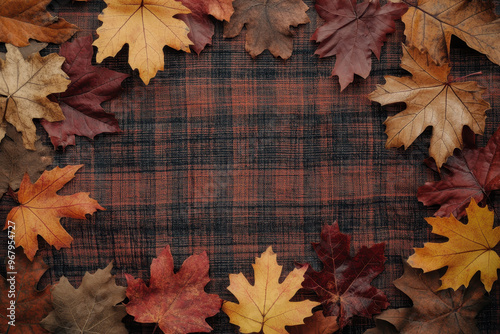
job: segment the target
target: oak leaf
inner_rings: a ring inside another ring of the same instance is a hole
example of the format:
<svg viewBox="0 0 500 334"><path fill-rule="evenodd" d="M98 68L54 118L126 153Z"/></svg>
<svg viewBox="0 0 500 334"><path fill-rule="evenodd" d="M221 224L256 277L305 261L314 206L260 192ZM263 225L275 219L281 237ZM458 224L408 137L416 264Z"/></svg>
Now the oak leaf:
<svg viewBox="0 0 500 334"><path fill-rule="evenodd" d="M293 48L293 34L289 27L311 22L306 13L308 6L301 0L235 0L233 4L234 12L230 20L224 27L224 38L231 38L239 35L244 26L247 26L245 50L254 58L267 49L276 57L280 57L285 60L291 56Z"/></svg>
<svg viewBox="0 0 500 334"><path fill-rule="evenodd" d="M20 51L14 46L7 44L7 50L6 61L0 60L0 75L4 84L0 85L0 113L2 120L0 124L0 141L5 135L7 123L14 125L18 131L22 133L24 145L27 149L35 150L36 128L32 120L34 118L43 118L50 122L64 120L64 115L57 103L50 102L47 95L64 91L70 82L61 68L64 58L52 53L43 58L37 53L24 59Z"/></svg>
<svg viewBox="0 0 500 334"><path fill-rule="evenodd" d="M193 255L186 259L178 272L174 274L174 265L169 246L166 246L157 258L152 261L151 268L151 276L148 287L142 279L135 279L130 275L126 274L127 284L127 296L130 300L126 307L128 314L135 316L135 321L143 323L156 323L165 334L176 334L198 332L209 332L213 329L206 323L205 318L213 316L219 312L221 304L221 300L218 295L208 294L204 291L204 287L210 280L208 275L209 261L206 252L197 255Z"/></svg>
<svg viewBox="0 0 500 334"><path fill-rule="evenodd" d="M337 317L333 316L325 317L322 311L315 311L313 316L305 319L303 325L296 326L290 327L290 334L331 334L340 329L337 322Z"/></svg>
<svg viewBox="0 0 500 334"><path fill-rule="evenodd" d="M52 151L47 147L43 146L39 139L35 143L35 151L28 150L24 147L21 134L11 125L7 125L6 134L4 138L0 143L0 199L10 186L13 191L18 189L25 173L28 173L32 181L36 181L45 169L52 163L53 157Z"/></svg>
<svg viewBox="0 0 500 334"><path fill-rule="evenodd" d="M66 196L57 195L57 191L73 178L76 171L84 165L72 165L61 168L57 167L49 171L45 171L35 183L31 183L29 176L25 174L17 194L20 205L14 208L9 212L4 230L8 228L8 220L15 222L17 231L15 235L16 247L22 246L28 258L32 260L38 248L37 235L41 235L48 243L58 249L62 247L69 247L73 239L60 224L60 217L67 217L85 219L85 214L91 214L98 209L105 210L95 200L90 198L88 194L82 192Z"/></svg>
<svg viewBox="0 0 500 334"><path fill-rule="evenodd" d="M53 299L54 310L45 318L41 321L41 325L50 332L63 334L78 333L127 334L128 332L121 321L126 315L125 305L120 304L125 298L125 287L117 286L113 274L111 276L112 262L104 269L98 269L95 274L86 273L79 288L75 289L63 275L59 281L51 290Z"/></svg>
<svg viewBox="0 0 500 334"><path fill-rule="evenodd" d="M163 47L166 45L174 49L190 52L189 45L192 44L188 37L189 29L183 21L174 17L175 15L190 13L189 9L178 1L172 0L105 0L107 6L97 18L104 23L96 30L99 37L93 44L98 49L96 60L99 64L107 57L113 57L125 44L129 44L129 64L134 69L138 68L141 79L147 85L157 72L164 69L164 58Z"/></svg>
<svg viewBox="0 0 500 334"><path fill-rule="evenodd" d="M467 126L476 133L482 134L485 126L485 112L491 106L480 97L486 89L473 82L454 82L448 79L451 70L449 65L438 66L430 61L426 55L421 53L416 49L403 46L403 53L401 67L411 73L413 77L402 77L386 76L386 85L377 85L377 89L369 95L370 99L384 105L401 102L405 102L407 106L405 110L394 116L388 117L385 123L387 137L386 148L404 146L405 150L429 125L433 127L429 151L439 169L447 158L452 155L455 148L462 148L463 143L461 134L463 127Z"/></svg>
<svg viewBox="0 0 500 334"><path fill-rule="evenodd" d="M59 44L64 42L70 38L78 29L75 25L71 24L64 20L50 15L45 9L51 0L27 0L23 1L15 0L0 0L0 42L10 43L18 47L29 46L29 39L33 39L44 42Z"/></svg>
<svg viewBox="0 0 500 334"><path fill-rule="evenodd" d="M434 215L436 216L445 217L451 214L459 219L465 215L465 208L469 203L471 198L474 198L476 202L481 203L488 199L492 191L500 189L500 128L498 128L485 147L480 149L476 147L474 134L464 130L464 149L460 151L456 151L454 155L450 157L442 167L440 176L442 180L435 182L427 182L422 186L418 188L418 200L425 205L440 205L439 209ZM433 159L426 159L426 163L432 170L437 170Z"/></svg>
<svg viewBox="0 0 500 334"><path fill-rule="evenodd" d="M324 316L336 316L341 329L347 325L352 317L356 315L370 318L374 314L379 313L389 305L387 298L383 292L371 285L371 281L383 271L385 259L384 253L385 243L376 244L369 248L363 246L353 258L350 254L350 236L340 232L337 222L332 225L326 225L321 229L321 242L312 244L324 267L321 271L317 272L309 266L305 275L304 288L315 292L323 307Z"/></svg>
<svg viewBox="0 0 500 334"><path fill-rule="evenodd" d="M500 227L493 228L494 214L486 208L482 208L477 205L473 198L467 210L468 224L464 225L452 215L448 218L426 218L427 222L433 226L432 233L446 237L450 240L443 243L425 243L423 248L415 248L415 254L409 257L408 262L411 266L423 269L425 273L447 266L447 271L441 278L442 284L439 290L450 288L456 290L462 285L467 286L476 272L481 271L481 278L486 290L490 292L493 284L497 279L497 271L500 267L500 258L493 248L500 242Z"/></svg>
<svg viewBox="0 0 500 334"><path fill-rule="evenodd" d="M207 44L211 44L212 38L214 34L214 25L209 16L210 15L221 21L229 21L234 11L232 4L233 0L181 0L182 4L188 8L191 12L190 14L181 14L176 16L184 21L190 30L188 36L193 43L191 47L198 54L204 49Z"/></svg>
<svg viewBox="0 0 500 334"><path fill-rule="evenodd" d="M240 327L240 332L247 333L254 332L268 334L284 334L288 333L285 327L303 324L303 319L312 315L311 309L320 304L307 300L296 302L289 301L301 287L307 266L292 271L283 282L279 283L282 267L277 264L276 255L270 246L256 261L253 267L255 274L255 282L252 286L242 273L229 275L230 283L228 290L238 299L239 305L225 300L221 309L230 317L230 322Z"/></svg>
<svg viewBox="0 0 500 334"><path fill-rule="evenodd" d="M7 276L0 279L0 332L12 334L36 334L49 333L39 325L40 321L52 311L52 306L50 288L46 287L42 290L37 290L36 288L40 279L49 267L44 263L42 257L37 255L31 263L24 255L19 252L16 253L12 252L12 256L8 256L12 262L8 262L6 268ZM10 317L11 312L7 308L11 308L11 300L15 300L14 318ZM11 289L13 281L16 289ZM12 298L8 295L14 290ZM14 326L8 324L12 321ZM17 274L9 274L14 271ZM13 233L18 230L12 230Z"/></svg>
<svg viewBox="0 0 500 334"><path fill-rule="evenodd" d="M479 333L474 320L476 315L488 302L484 289L478 279L474 279L467 289L461 288L456 291L450 289L438 291L440 271L423 274L422 270L413 268L404 262L404 275L393 282L395 286L413 300L413 307L408 308L390 309L375 317L378 328L368 330L364 334L372 334L407 333L418 334L439 333L443 334L466 333Z"/></svg>
<svg viewBox="0 0 500 334"><path fill-rule="evenodd" d="M320 43L315 53L321 57L337 56L335 65L331 76L338 75L342 91L354 78L355 73L366 79L371 71L371 57L372 51L379 59L382 45L386 40L386 35L395 31L395 23L407 10L408 6L403 3L394 3L390 2L381 7L378 0L366 0L360 4L354 0L317 0L315 6L320 17L326 22L314 32L311 39Z"/></svg>
<svg viewBox="0 0 500 334"><path fill-rule="evenodd" d="M60 146L75 145L75 135L85 136L92 139L98 134L120 132L119 124L114 115L105 112L100 104L117 96L121 90L121 83L129 75L102 68L91 66L91 60L93 55L92 36L88 36L76 39L72 42L63 44L59 54L67 59L62 66L63 71L68 75L71 81L66 91L52 96L60 105L66 120L55 122L42 121L42 125L48 133L54 146Z"/></svg>
<svg viewBox="0 0 500 334"><path fill-rule="evenodd" d="M428 52L435 63L441 65L449 61L451 38L452 34L466 42L468 46L484 54L493 62L500 65L500 41L498 37L500 33L500 20L495 13L493 1L473 0L418 0L418 4L410 7L408 11L401 19L405 24L405 33L407 43L418 48L422 52Z"/></svg>

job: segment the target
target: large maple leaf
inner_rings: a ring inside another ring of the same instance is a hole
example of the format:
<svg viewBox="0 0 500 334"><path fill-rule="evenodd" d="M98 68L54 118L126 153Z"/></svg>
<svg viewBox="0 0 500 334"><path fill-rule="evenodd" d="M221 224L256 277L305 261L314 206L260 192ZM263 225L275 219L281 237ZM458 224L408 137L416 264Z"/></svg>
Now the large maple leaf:
<svg viewBox="0 0 500 334"><path fill-rule="evenodd" d="M225 301L222 307L223 311L230 317L230 322L240 327L240 331L244 333L284 334L288 333L284 326L290 326L304 324L303 319L312 315L311 309L320 304L307 300L296 302L289 301L301 287L307 266L292 271L283 282L279 283L282 267L277 264L276 255L270 246L253 265L255 276L255 282L252 286L242 273L229 275L230 283L228 290L238 299L239 303Z"/></svg>
<svg viewBox="0 0 500 334"><path fill-rule="evenodd" d="M70 77L71 81L66 91L52 96L58 100L66 120L55 122L42 121L42 125L48 133L54 146L75 145L75 134L93 139L96 134L120 132L119 124L114 115L105 112L101 106L102 102L112 99L121 91L121 83L129 75L102 68L91 66L91 60L93 55L92 36L88 36L76 39L72 42L63 44L59 54L67 59L62 66L62 70Z"/></svg>
<svg viewBox="0 0 500 334"><path fill-rule="evenodd" d="M23 1L15 0L0 0L0 42L9 43L19 47L26 46L29 44L29 39L34 39L43 42L47 42L59 44L64 42L70 38L78 29L75 25L70 24L63 19L51 16L45 9L51 0L27 0Z"/></svg>
<svg viewBox="0 0 500 334"><path fill-rule="evenodd" d="M320 43L315 53L321 57L337 56L335 66L331 75L338 75L342 91L354 78L355 73L366 79L371 71L371 57L372 51L378 59L387 35L395 30L395 20L399 19L407 10L407 5L402 3L388 3L381 8L378 0L368 0L357 4L355 0L317 0L315 7L321 18L326 21L323 25L316 30L311 39Z"/></svg>
<svg viewBox="0 0 500 334"><path fill-rule="evenodd" d="M36 128L31 119L36 118L43 118L51 122L65 119L57 103L50 102L47 95L64 91L70 82L61 68L64 58L52 53L43 58L37 53L25 59L19 50L14 46L7 44L7 50L6 61L0 60L0 75L4 84L0 85L0 115L2 119L0 126L0 141L5 135L7 123L14 125L23 135L24 146L28 149L35 150Z"/></svg>
<svg viewBox="0 0 500 334"><path fill-rule="evenodd" d="M73 178L76 171L84 165L69 166L62 168L57 167L49 171L45 171L33 185L28 175L24 176L17 195L20 205L14 208L9 212L4 230L8 228L8 220L13 221L16 225L15 241L17 247L22 246L28 258L32 260L38 248L37 235L41 235L48 243L58 249L62 247L69 247L73 239L60 224L60 217L67 217L85 219L85 214L91 214L98 209L105 210L95 200L90 198L88 194L82 192L67 196L58 196L57 191Z"/></svg>
<svg viewBox="0 0 500 334"><path fill-rule="evenodd" d="M403 333L422 334L439 333L444 334L467 333L479 333L474 320L475 316L488 302L484 289L478 279L473 280L467 289L461 288L457 291L447 290L436 291L439 286L439 270L423 275L422 270L413 268L404 262L404 275L393 282L395 286L413 300L413 307L409 308L389 309L376 317L377 328L368 330L364 334L376 334Z"/></svg>
<svg viewBox="0 0 500 334"><path fill-rule="evenodd" d="M405 24L406 41L423 52L427 51L434 62L441 65L449 61L451 36L454 35L466 42L468 46L486 55L492 61L500 66L500 24L500 20L495 13L493 2L489 0L485 1L481 0L418 0L418 4L409 8L408 12L401 18Z"/></svg>
<svg viewBox="0 0 500 334"><path fill-rule="evenodd" d="M151 276L148 287L142 279L134 279L132 275L126 274L127 284L127 296L130 300L126 307L128 313L133 316L137 322L146 323L156 323L165 334L176 334L198 332L209 332L213 329L206 323L205 318L213 316L219 312L221 304L221 300L218 295L208 294L204 291L204 287L210 280L208 275L209 261L206 252L197 255L193 255L184 261L180 270L174 274L174 263L168 244L157 258L152 261L151 268Z"/></svg>
<svg viewBox="0 0 500 334"><path fill-rule="evenodd" d="M370 285L372 280L384 270L385 257L384 253L385 243L376 244L369 248L363 246L353 259L350 254L350 236L340 232L337 222L332 225L325 225L321 232L321 241L312 245L325 268L317 272L309 266L305 275L304 288L315 291L323 307L324 316L337 316L339 325L342 329L354 315L369 317L380 312L389 305L385 294L380 290Z"/></svg>
<svg viewBox="0 0 500 334"><path fill-rule="evenodd" d="M202 51L207 44L211 44L212 38L214 34L214 25L209 16L210 15L221 21L229 21L234 11L232 4L233 0L181 0L182 4L186 6L191 12L190 14L180 14L176 16L184 21L190 30L188 36L193 43L191 47L198 54Z"/></svg>
<svg viewBox="0 0 500 334"><path fill-rule="evenodd" d="M386 148L404 146L405 150L429 126L433 127L429 151L439 169L447 158L452 155L455 148L462 148L462 129L466 125L476 133L482 134L484 129L486 116L485 111L491 106L480 97L486 89L473 82L452 82L448 78L451 69L449 65L438 66L431 61L426 54L421 53L415 48L410 48L403 45L403 54L400 66L411 73L413 77L402 77L386 76L386 85L377 85L377 89L369 95L370 99L383 105L401 102L405 102L407 106L405 110L394 116L388 117L385 123L387 138Z"/></svg>
<svg viewBox="0 0 500 334"><path fill-rule="evenodd" d="M54 310L45 318L41 321L41 325L46 329L53 333L85 333L106 334L110 333L117 334L126 334L128 333L122 320L126 315L125 305L120 304L125 298L125 287L117 286L114 277L111 273L112 262L104 269L98 269L95 274L86 273L79 288L75 289L63 275L59 281L51 290L53 299Z"/></svg>
<svg viewBox="0 0 500 334"><path fill-rule="evenodd" d="M52 311L50 287L46 287L42 290L37 290L36 287L40 279L48 268L39 255L31 262L21 253L17 252L14 257L13 263L7 265L7 278L0 278L0 332L12 334L36 334L49 333L39 325L40 321ZM10 317L11 312L8 308L12 309L11 304L12 299L15 303L14 318ZM15 281L15 292L11 291L11 283ZM13 323L15 326L9 325L9 322ZM15 275L10 273L15 271ZM13 296L9 296L12 292Z"/></svg>
<svg viewBox="0 0 500 334"><path fill-rule="evenodd" d="M500 257L493 248L500 242L500 227L493 228L494 218L494 213L486 208L480 208L473 198L467 210L468 224L464 225L451 215L447 218L426 218L427 222L433 227L432 233L446 237L450 240L443 243L425 243L423 248L415 248L415 254L409 257L408 262L413 267L421 268L426 272L432 271L447 266L447 271L441 278L442 284L439 289L451 288L456 290L462 285L467 286L476 272L481 271L481 280L484 284L487 291L491 291L492 285L497 279L497 269L500 269Z"/></svg>
<svg viewBox="0 0 500 334"><path fill-rule="evenodd" d="M480 149L476 147L474 134L464 130L464 149L456 152L442 167L440 176L442 180L435 182L427 182L422 186L418 188L418 200L425 205L440 205L439 210L435 214L435 216L445 217L451 214L459 219L465 215L465 209L472 197L479 203L488 199L491 192L500 189L500 128L498 128L485 147ZM425 162L430 168L437 171L434 161L428 158Z"/></svg>
<svg viewBox="0 0 500 334"><path fill-rule="evenodd" d="M289 27L311 22L306 13L308 6L301 0L235 0L233 4L234 8L234 13L231 17L230 21L224 26L224 38L231 38L237 36L245 26L247 30L245 47L252 57L256 57L267 48L275 57L280 57L285 60L291 56L293 48L293 34Z"/></svg>
<svg viewBox="0 0 500 334"><path fill-rule="evenodd" d="M138 68L141 79L147 84L156 75L157 71L164 69L164 58L163 47L166 45L177 50L182 50L190 53L189 45L192 44L188 37L189 29L183 21L174 17L175 15L190 13L189 9L176 0L105 0L107 6L97 18L104 23L96 30L99 37L93 44L98 49L96 60L99 64L107 57L113 57L125 44L129 44L129 64L134 69Z"/></svg>

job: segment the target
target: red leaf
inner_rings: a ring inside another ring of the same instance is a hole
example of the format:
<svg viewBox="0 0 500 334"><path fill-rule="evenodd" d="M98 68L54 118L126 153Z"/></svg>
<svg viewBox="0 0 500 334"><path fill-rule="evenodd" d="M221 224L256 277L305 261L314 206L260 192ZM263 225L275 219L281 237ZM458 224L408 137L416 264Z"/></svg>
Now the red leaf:
<svg viewBox="0 0 500 334"><path fill-rule="evenodd" d="M178 273L174 274L173 259L168 245L159 256L151 262L151 276L148 288L142 279L135 279L130 275L126 274L128 287L126 293L130 301L126 306L127 313L135 317L135 321L143 323L157 323L163 332L169 334L175 334L197 332L209 332L213 329L205 322L205 318L210 317L218 313L221 306L221 300L217 295L204 293L204 287L210 280L208 276L209 263L206 251L198 255L193 255L186 259Z"/></svg>
<svg viewBox="0 0 500 334"><path fill-rule="evenodd" d="M380 313L383 309L387 308L389 304L385 295L382 291L370 285L371 281L383 271L385 259L384 254L385 243L376 244L369 248L364 245L353 259L350 255L350 236L340 232L336 221L332 226L326 224L322 230L320 243L313 243L313 247L324 266L323 270L316 272L310 265L305 275L306 279L303 283L304 288L314 290L323 306L323 312L325 316L337 316L340 328L344 327L354 315L370 317L374 314Z"/></svg>
<svg viewBox="0 0 500 334"><path fill-rule="evenodd" d="M433 215L443 217L447 217L452 213L458 220L465 215L465 209L472 197L479 203L487 199L492 191L500 189L500 126L484 148L476 148L474 134L465 131L463 136L465 148L461 151L456 150L455 154L449 158L445 164L443 164L441 172L441 181L433 182L427 182L418 189L418 200L427 206L432 205L439 205L442 207ZM426 159L426 164L432 169L437 170L434 160Z"/></svg>
<svg viewBox="0 0 500 334"><path fill-rule="evenodd" d="M85 136L93 139L95 135L102 133L112 133L121 131L114 115L105 112L100 104L117 96L121 90L121 82L130 75L117 72L104 68L92 66L91 61L93 55L92 36L88 36L76 39L72 42L63 44L59 54L67 59L61 68L66 72L72 81L65 92L51 96L54 101L58 101L66 119L58 122L48 122L42 119L42 124L49 135L54 146L60 146L75 145L75 135Z"/></svg>
<svg viewBox="0 0 500 334"><path fill-rule="evenodd" d="M312 40L321 43L315 53L321 57L337 56L335 66L331 75L338 75L342 91L353 79L355 73L366 79L371 69L371 55L372 51L379 59L382 45L386 40L386 35L395 31L395 20L399 19L409 9L405 3L388 3L381 8L378 0L370 0L357 4L355 0L317 0L315 7L318 13L326 22L313 33Z"/></svg>

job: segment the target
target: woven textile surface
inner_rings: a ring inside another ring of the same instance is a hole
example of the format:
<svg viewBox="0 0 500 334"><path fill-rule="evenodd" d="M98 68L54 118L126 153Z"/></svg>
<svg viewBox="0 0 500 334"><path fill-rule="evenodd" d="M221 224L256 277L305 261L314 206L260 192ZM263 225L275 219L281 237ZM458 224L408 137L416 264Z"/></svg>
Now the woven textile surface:
<svg viewBox="0 0 500 334"><path fill-rule="evenodd" d="M223 23L217 22L213 43L198 56L165 48L165 67L146 87L128 64L128 48L98 65L133 75L124 82L122 96L103 104L106 110L115 114L123 133L98 135L94 141L79 137L75 146L57 150L53 167L79 163L85 165L59 194L87 191L107 210L95 213L89 220L62 219L63 226L74 238L71 248L58 251L40 240L41 253L50 268L39 287L56 282L63 274L77 287L85 272L103 268L113 260L118 283L125 286L124 272L148 280L151 261L166 244L170 245L177 269L189 255L206 250L209 256L211 281L206 290L231 301L234 297L225 289L229 284L228 274L242 272L248 277L253 277L251 262L271 244L283 268L283 276L293 269L295 261L311 263L317 270L321 268L310 243L318 240L322 225L338 220L341 232L352 235L352 253L363 245L386 241L386 269L373 283L387 294L392 308L410 306L412 302L391 283L403 273L402 260L413 253L413 247L422 247L424 242L436 240L424 218L432 216L436 209L424 207L416 198L417 188L426 182L438 179L438 175L422 163L428 155L430 128L407 149L385 149L384 119L405 108L403 104L386 108L369 101L366 95L385 82L384 75L409 75L399 67L404 26L399 20L396 32L389 36L378 61L374 56L371 75L365 80L359 77L341 93L337 77L329 77L336 59L313 56L316 45L309 38L321 22L311 0L306 0L311 23L295 29L293 56L285 61L275 58L267 51L253 60L245 50L244 33L233 39L222 39ZM451 61L453 78L479 71L483 74L469 78L488 88L483 98L490 103L484 136L478 136L479 146L483 146L500 124L500 67L456 38L452 42ZM93 34L100 25L97 16L106 6L103 1L91 0L87 3L60 6L54 13L79 27L78 37ZM490 295L492 302L478 317L478 325L483 333L497 333L500 326L500 284L496 282ZM207 320L216 333L238 333L223 312ZM343 329L342 333L362 333L373 325L373 320L356 318L353 325ZM154 326L136 324L129 315L125 320L130 333L151 333ZM5 217L14 203L6 196L0 202L0 217ZM40 126L39 132L45 144L51 143ZM492 197L493 205L500 209L499 195ZM7 234L1 233L0 245L7 245ZM51 45L45 53L58 51L58 46ZM5 256L7 249L3 246L0 255Z"/></svg>

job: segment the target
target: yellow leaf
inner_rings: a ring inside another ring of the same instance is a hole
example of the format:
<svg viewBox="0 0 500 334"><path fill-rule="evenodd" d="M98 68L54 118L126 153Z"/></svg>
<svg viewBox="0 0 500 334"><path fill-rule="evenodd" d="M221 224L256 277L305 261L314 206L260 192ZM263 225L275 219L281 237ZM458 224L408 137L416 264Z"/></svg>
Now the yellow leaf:
<svg viewBox="0 0 500 334"><path fill-rule="evenodd" d="M98 39L92 44L98 48L96 59L99 64L107 57L113 57L125 44L129 44L129 64L134 69L138 68L141 79L147 84L156 75L157 71L164 69L164 60L163 47L166 45L177 50L182 50L190 53L189 45L193 43L188 38L189 29L183 21L173 17L178 14L187 14L191 11L179 2L174 0L104 0L108 5L98 17L104 24L97 29Z"/></svg>
<svg viewBox="0 0 500 334"><path fill-rule="evenodd" d="M293 303L289 301L301 287L307 266L293 270L281 284L279 283L282 267L277 264L276 255L270 246L256 262L253 266L255 274L255 284L251 285L242 273L229 275L230 283L228 290L237 297L239 304L225 301L222 308L225 313L230 317L230 322L239 326L242 333L258 333L262 331L266 334L286 334L285 326L304 324L303 319L312 315L311 309L320 304L307 300Z"/></svg>
<svg viewBox="0 0 500 334"><path fill-rule="evenodd" d="M423 248L416 248L415 253L408 259L408 263L415 268L421 268L426 272L432 271L447 266L447 271L441 278L442 284L439 290L450 288L456 290L462 285L468 287L470 281L477 271L481 271L481 279L487 291L491 291L493 282L497 280L497 271L500 267L500 257L493 249L500 241L500 226L493 229L494 213L485 208L480 208L473 199L466 210L469 222L465 225L461 223L452 215L448 218L426 218L427 222L433 226L433 233L449 238L449 242L439 243L425 243Z"/></svg>

